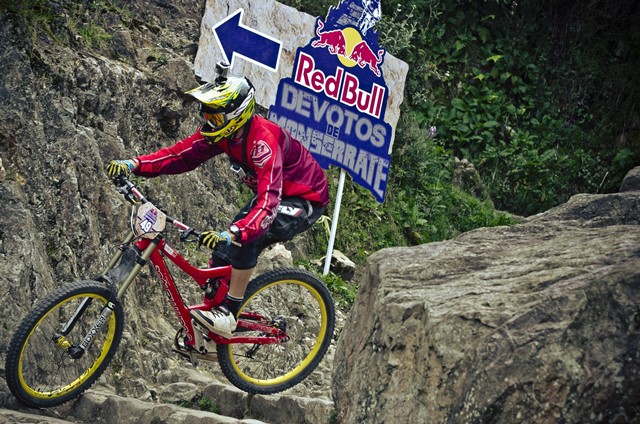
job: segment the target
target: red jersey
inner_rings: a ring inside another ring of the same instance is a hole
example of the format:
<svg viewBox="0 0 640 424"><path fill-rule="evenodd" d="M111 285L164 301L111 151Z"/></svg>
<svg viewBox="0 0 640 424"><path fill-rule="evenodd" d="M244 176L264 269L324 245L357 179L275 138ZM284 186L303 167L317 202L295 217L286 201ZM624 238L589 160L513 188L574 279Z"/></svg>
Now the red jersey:
<svg viewBox="0 0 640 424"><path fill-rule="evenodd" d="M242 219L234 223L240 230L239 242L244 243L256 239L266 231L275 217L282 197L300 197L316 203L323 207L329 203L328 186L324 172L308 150L297 140L289 136L287 132L276 124L256 114L252 119L246 135L235 139L224 139L214 144L209 144L199 130L192 135L170 147L163 148L154 153L137 157L140 165L134 174L145 177L152 177L165 174L177 174L193 170L204 162L221 153L226 153L232 161L245 166L249 173L243 180L256 194L256 206ZM246 139L246 147L241 146Z"/></svg>

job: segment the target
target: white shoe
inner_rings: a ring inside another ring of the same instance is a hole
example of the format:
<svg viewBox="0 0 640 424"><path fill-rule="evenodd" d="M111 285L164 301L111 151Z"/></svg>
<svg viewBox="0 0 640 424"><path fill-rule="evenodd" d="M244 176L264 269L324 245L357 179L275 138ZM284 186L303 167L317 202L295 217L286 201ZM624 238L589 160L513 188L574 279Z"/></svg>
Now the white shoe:
<svg viewBox="0 0 640 424"><path fill-rule="evenodd" d="M220 305L210 311L196 310L191 310L190 314L197 325L198 323L201 327L226 338L232 338L232 333L236 328L237 323L232 313L224 305Z"/></svg>

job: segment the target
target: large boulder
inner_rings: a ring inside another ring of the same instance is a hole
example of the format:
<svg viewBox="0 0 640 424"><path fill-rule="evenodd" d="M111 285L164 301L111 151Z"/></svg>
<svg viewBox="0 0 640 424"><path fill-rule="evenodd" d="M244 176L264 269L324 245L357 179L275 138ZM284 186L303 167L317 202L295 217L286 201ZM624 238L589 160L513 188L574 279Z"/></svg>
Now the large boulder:
<svg viewBox="0 0 640 424"><path fill-rule="evenodd" d="M640 191L629 191L613 195L577 195L567 203L512 227L477 229L450 241L427 244L418 247L384 249L371 256L355 304L340 337L334 365L333 392L340 423L383 422L406 423L428 422L503 423L526 422L639 422L640 413Z"/></svg>

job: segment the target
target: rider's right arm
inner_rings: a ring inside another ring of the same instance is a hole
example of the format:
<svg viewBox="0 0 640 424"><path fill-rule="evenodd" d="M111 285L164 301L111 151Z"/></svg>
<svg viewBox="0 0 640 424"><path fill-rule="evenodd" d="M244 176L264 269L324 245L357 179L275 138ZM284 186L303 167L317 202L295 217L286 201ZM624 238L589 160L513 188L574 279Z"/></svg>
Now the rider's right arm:
<svg viewBox="0 0 640 424"><path fill-rule="evenodd" d="M163 148L153 153L139 156L136 158L140 164L134 172L137 176L150 177L166 174L180 174L194 169L206 161L223 152L220 148L206 142L199 129L197 132L169 147Z"/></svg>

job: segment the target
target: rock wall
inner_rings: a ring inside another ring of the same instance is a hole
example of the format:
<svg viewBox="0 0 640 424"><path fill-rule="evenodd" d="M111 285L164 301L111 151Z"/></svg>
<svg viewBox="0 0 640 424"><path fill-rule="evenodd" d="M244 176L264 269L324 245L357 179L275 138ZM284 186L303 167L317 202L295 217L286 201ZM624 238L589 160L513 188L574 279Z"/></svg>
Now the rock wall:
<svg viewBox="0 0 640 424"><path fill-rule="evenodd" d="M640 168L636 168L623 183L624 192L607 195L577 195L565 204L513 226L474 230L453 240L408 248L384 249L369 257L365 281L361 283L356 303L341 335L334 362L333 391L340 423L487 423L534 423L639 422L640 413L640 184L631 185Z"/></svg>
<svg viewBox="0 0 640 424"><path fill-rule="evenodd" d="M127 232L129 208L113 188L104 171L105 164L113 158L126 158L173 143L179 137L188 135L197 125L197 107L181 92L197 84L189 60L189 47L198 36L197 22L202 5L185 1L175 3L173 11L184 18L177 24L156 1L141 8L138 15L146 23L131 31L114 23L113 31L119 35L97 52L63 46L46 37L34 40L23 20L11 15L3 16L0 32L3 42L0 48L0 155L4 170L0 184L0 285L2 292L0 299L0 367L4 367L4 353L11 335L24 315L41 297L66 282L93 277L103 271L119 239ZM128 296L127 329L113 368L100 383L116 393L147 397L163 371L183 365L170 352L171 334L176 325L158 284L146 274ZM215 160L193 173L176 177L163 177L142 182L145 191L187 222L200 228L222 226L236 208L235 183L229 177L224 160ZM155 32L150 31L152 20L164 30L165 44L173 43L172 50L161 50ZM151 59L163 51L167 60L160 63ZM6 393L0 393L0 403L14 401Z"/></svg>

